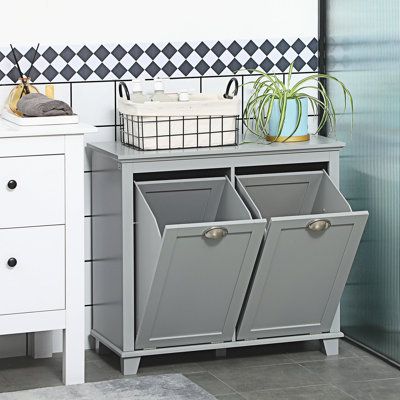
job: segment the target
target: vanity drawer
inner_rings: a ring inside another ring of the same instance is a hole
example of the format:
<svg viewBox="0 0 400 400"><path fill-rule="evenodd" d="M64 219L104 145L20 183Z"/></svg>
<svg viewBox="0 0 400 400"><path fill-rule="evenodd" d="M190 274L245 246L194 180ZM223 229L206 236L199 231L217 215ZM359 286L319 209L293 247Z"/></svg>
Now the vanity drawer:
<svg viewBox="0 0 400 400"><path fill-rule="evenodd" d="M65 309L65 251L64 244L65 226L50 226L48 227L40 227L5 229L0 229L0 315L53 310Z"/></svg>
<svg viewBox="0 0 400 400"><path fill-rule="evenodd" d="M64 155L51 155L47 156L13 157L0 158L0 228L7 228L44 225L63 224L65 219L64 214Z"/></svg>

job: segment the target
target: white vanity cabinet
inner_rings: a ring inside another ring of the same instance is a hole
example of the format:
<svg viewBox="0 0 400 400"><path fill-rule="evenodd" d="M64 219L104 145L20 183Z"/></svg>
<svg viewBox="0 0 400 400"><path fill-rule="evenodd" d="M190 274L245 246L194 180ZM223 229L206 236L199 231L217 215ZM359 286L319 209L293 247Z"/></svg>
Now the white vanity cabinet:
<svg viewBox="0 0 400 400"><path fill-rule="evenodd" d="M84 133L94 132L95 128L82 124L22 127L0 120L0 335L24 333L30 333L30 345L33 353L40 352L40 346L49 344L51 330L63 330L64 349L63 378L65 384L84 383L84 175Z"/></svg>

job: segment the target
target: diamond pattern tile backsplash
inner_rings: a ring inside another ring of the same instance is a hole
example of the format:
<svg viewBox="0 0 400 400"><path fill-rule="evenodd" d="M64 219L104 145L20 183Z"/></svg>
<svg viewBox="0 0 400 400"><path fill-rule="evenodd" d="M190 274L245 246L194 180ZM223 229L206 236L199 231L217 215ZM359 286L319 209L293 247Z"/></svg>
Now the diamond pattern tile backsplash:
<svg viewBox="0 0 400 400"><path fill-rule="evenodd" d="M250 70L259 68L267 72L276 73L286 72L292 61L296 72L309 72L316 71L318 67L318 42L316 38L278 38L278 39L183 42L140 44L114 44L47 46L41 46L31 74L32 80L37 83L83 81L116 80L138 78L171 77L169 78L231 75L242 69ZM14 65L14 58L9 48L0 48L0 85L16 82L19 73ZM17 46L16 54L22 70L27 71L34 56L34 48Z"/></svg>

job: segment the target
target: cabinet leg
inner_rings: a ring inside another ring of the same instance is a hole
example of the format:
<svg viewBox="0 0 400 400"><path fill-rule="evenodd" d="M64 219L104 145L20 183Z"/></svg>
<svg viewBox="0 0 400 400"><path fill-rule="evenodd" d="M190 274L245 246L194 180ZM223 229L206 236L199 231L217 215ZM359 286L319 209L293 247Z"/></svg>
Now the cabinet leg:
<svg viewBox="0 0 400 400"><path fill-rule="evenodd" d="M97 354L102 355L108 355L112 353L112 351L106 346L97 339L96 338L95 345L95 349Z"/></svg>
<svg viewBox="0 0 400 400"><path fill-rule="evenodd" d="M136 375L138 371L141 358L140 357L137 357L133 358L121 358L120 363L121 361L121 373L124 375Z"/></svg>
<svg viewBox="0 0 400 400"><path fill-rule="evenodd" d="M29 333L28 336L28 355L36 359L51 358L53 354L53 335L52 331L47 331L43 332Z"/></svg>
<svg viewBox="0 0 400 400"><path fill-rule="evenodd" d="M71 385L84 383L85 378L84 374L85 364L84 339L83 328L79 327L75 332L71 329L64 330L63 335L63 381L65 385Z"/></svg>
<svg viewBox="0 0 400 400"><path fill-rule="evenodd" d="M324 353L328 356L338 355L339 353L339 339L325 339L327 340L323 340L323 343Z"/></svg>
<svg viewBox="0 0 400 400"><path fill-rule="evenodd" d="M226 358L227 354L227 349L225 348L220 348L222 349L217 349L215 350L215 354L216 358Z"/></svg>

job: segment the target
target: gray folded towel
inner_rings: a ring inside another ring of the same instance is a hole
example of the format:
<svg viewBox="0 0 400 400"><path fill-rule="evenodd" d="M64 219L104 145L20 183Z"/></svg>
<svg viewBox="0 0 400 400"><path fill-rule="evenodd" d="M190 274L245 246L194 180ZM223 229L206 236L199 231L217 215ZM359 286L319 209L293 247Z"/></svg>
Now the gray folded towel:
<svg viewBox="0 0 400 400"><path fill-rule="evenodd" d="M44 95L39 93L32 93L22 97L17 104L17 108L24 116L33 117L55 116L72 115L73 111L69 105L63 101L51 99Z"/></svg>

